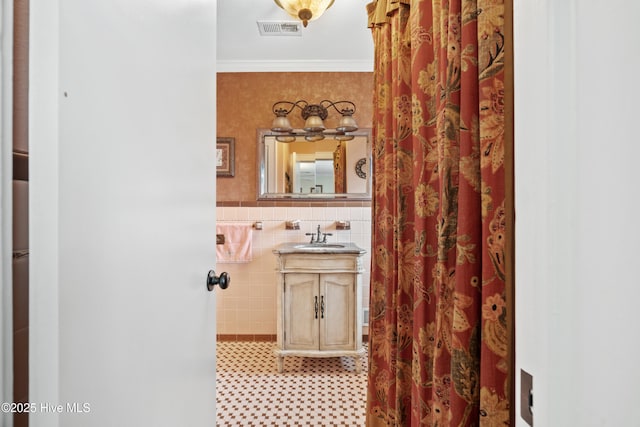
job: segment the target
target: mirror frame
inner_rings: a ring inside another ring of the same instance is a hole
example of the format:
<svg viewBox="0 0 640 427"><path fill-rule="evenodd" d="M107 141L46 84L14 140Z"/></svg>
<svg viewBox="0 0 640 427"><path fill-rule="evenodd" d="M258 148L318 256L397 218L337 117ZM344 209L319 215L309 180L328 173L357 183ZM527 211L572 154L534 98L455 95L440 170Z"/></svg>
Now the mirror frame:
<svg viewBox="0 0 640 427"><path fill-rule="evenodd" d="M306 200L323 201L371 201L372 193L372 151L371 128L363 128L348 134L358 137L366 137L366 151L368 159L367 165L368 169L367 174L366 193L267 193L265 176L266 172L265 157L265 137L272 136L281 136L281 133L274 132L269 129L257 129L257 200L282 201Z"/></svg>

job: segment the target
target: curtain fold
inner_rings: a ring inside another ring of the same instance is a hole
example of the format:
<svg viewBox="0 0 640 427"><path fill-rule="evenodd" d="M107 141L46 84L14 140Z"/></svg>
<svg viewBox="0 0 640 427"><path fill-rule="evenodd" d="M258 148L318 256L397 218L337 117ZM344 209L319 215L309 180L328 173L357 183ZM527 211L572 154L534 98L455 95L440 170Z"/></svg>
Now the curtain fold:
<svg viewBox="0 0 640 427"><path fill-rule="evenodd" d="M503 0L380 0L366 6L374 43L374 113L372 134L374 143L374 183L371 292L370 296L368 426L502 426L509 425L509 366L504 264L505 220L504 125L504 9Z"/></svg>

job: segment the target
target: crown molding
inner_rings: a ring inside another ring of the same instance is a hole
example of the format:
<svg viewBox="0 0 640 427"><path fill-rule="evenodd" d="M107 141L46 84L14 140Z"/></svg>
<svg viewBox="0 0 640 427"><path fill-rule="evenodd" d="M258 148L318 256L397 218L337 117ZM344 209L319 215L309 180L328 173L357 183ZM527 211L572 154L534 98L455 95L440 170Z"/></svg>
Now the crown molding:
<svg viewBox="0 0 640 427"><path fill-rule="evenodd" d="M217 60L217 72L221 73L230 72L373 72L373 60L299 60L275 61L271 60L267 61L255 60L247 61Z"/></svg>

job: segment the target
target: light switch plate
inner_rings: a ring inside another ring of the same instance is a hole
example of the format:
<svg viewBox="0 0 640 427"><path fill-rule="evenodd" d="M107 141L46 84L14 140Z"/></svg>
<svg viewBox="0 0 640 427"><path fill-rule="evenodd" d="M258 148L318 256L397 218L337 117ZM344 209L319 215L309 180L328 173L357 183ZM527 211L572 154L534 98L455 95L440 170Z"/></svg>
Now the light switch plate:
<svg viewBox="0 0 640 427"><path fill-rule="evenodd" d="M528 425L533 426L533 394L532 375L523 370L521 370L521 412L521 417L526 421Z"/></svg>

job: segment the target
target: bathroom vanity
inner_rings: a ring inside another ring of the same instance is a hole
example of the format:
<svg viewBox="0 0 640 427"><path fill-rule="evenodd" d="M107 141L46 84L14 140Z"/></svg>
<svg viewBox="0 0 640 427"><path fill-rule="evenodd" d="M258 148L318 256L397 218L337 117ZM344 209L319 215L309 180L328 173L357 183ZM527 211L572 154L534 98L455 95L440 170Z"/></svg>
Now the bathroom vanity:
<svg viewBox="0 0 640 427"><path fill-rule="evenodd" d="M277 342L274 351L277 358L277 372L283 372L284 356L322 357L332 357L351 356L355 358L356 373L362 372L362 359L366 353L362 343L362 289L361 276L363 271L362 260L365 250L352 243L285 243L280 245L273 251L277 258L278 285L277 312Z"/></svg>

